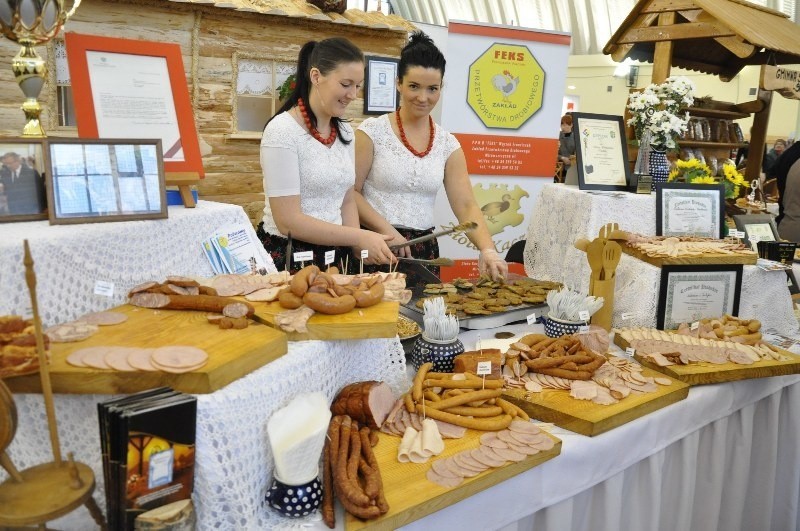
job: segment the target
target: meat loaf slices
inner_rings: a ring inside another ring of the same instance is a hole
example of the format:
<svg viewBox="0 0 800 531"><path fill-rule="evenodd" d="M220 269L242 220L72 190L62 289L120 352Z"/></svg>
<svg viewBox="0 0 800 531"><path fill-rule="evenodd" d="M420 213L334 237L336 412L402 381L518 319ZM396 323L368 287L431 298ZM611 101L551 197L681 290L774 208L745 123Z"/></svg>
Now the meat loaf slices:
<svg viewBox="0 0 800 531"><path fill-rule="evenodd" d="M360 424L376 429L380 428L393 408L395 401L391 389L386 383L374 381L367 381L350 384L341 389L331 406L331 410L334 415L348 415Z"/></svg>

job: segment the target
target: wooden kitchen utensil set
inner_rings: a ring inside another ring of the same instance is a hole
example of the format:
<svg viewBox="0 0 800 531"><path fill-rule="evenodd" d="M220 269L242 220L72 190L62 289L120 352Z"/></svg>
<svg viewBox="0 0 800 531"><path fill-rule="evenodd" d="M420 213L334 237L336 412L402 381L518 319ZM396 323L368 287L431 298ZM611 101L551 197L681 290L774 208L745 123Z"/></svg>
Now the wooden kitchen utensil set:
<svg viewBox="0 0 800 531"><path fill-rule="evenodd" d="M592 316L591 322L610 331L614 304L615 275L616 269L621 257L622 249L617 241L627 239L627 233L620 230L617 223L610 223L600 228L598 237L591 241L584 238L575 241L575 247L585 252L591 271L589 286L589 294L598 297L604 297L604 306Z"/></svg>

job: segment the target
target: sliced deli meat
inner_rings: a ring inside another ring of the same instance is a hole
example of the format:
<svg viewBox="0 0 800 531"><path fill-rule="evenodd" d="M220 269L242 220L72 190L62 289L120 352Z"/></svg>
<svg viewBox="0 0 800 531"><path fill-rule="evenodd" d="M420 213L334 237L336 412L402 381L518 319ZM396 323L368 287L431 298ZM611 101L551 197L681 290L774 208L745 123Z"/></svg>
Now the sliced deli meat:
<svg viewBox="0 0 800 531"><path fill-rule="evenodd" d="M207 352L197 347L173 345L156 348L151 355L151 360L152 364L159 368L177 369L198 368L204 365L208 361L208 356Z"/></svg>
<svg viewBox="0 0 800 531"><path fill-rule="evenodd" d="M119 312L106 311L102 312L96 312L87 314L78 319L78 320L89 324L103 326L110 326L120 324L128 320L128 316Z"/></svg>
<svg viewBox="0 0 800 531"><path fill-rule="evenodd" d="M379 429L382 425L392 410L395 402L391 389L386 383L374 381L367 381L350 384L341 389L331 405L331 410L334 415L348 415L354 420L373 429ZM410 422L403 427L404 432L406 427Z"/></svg>

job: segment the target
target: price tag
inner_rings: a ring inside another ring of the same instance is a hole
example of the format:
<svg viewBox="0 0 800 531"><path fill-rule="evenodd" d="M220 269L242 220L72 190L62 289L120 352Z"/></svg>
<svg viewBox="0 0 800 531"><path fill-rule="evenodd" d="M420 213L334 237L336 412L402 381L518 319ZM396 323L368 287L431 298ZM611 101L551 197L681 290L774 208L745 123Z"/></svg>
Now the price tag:
<svg viewBox="0 0 800 531"><path fill-rule="evenodd" d="M738 239L742 239L746 237L746 235L744 231L735 230L731 230L729 231L731 236Z"/></svg>
<svg viewBox="0 0 800 531"><path fill-rule="evenodd" d="M360 257L362 260L368 258L369 252L368 254L368 250L365 249L360 251Z"/></svg>
<svg viewBox="0 0 800 531"><path fill-rule="evenodd" d="M632 358L635 353L635 349L632 347L627 347L625 350L626 354Z"/></svg>
<svg viewBox="0 0 800 531"><path fill-rule="evenodd" d="M579 312L579 319L583 321L588 321L590 317L590 313L589 312L584 310Z"/></svg>
<svg viewBox="0 0 800 531"><path fill-rule="evenodd" d="M293 253L294 262L298 262L313 261L313 251L305 251L303 252L297 252Z"/></svg>
<svg viewBox="0 0 800 531"><path fill-rule="evenodd" d="M94 287L94 294L97 295L112 298L114 294L114 283L112 282L97 280Z"/></svg>
<svg viewBox="0 0 800 531"><path fill-rule="evenodd" d="M329 250L331 251L326 251L324 257L324 265L328 265L334 262L335 256L335 250Z"/></svg>
<svg viewBox="0 0 800 531"><path fill-rule="evenodd" d="M537 318L537 314L535 312L528 315L527 316L527 324L531 325L535 324Z"/></svg>
<svg viewBox="0 0 800 531"><path fill-rule="evenodd" d="M578 331L582 333L587 332L589 331L590 327L587 325L583 325L578 328Z"/></svg>
<svg viewBox="0 0 800 531"><path fill-rule="evenodd" d="M480 376L491 375L492 372L491 361L481 361L477 363L477 375Z"/></svg>
<svg viewBox="0 0 800 531"><path fill-rule="evenodd" d="M624 312L626 313L622 313L621 318L623 320L629 320L633 318L633 314L629 312Z"/></svg>
<svg viewBox="0 0 800 531"><path fill-rule="evenodd" d="M696 321L691 323L690 330L692 330L693 331L698 329L700 324L699 321Z"/></svg>

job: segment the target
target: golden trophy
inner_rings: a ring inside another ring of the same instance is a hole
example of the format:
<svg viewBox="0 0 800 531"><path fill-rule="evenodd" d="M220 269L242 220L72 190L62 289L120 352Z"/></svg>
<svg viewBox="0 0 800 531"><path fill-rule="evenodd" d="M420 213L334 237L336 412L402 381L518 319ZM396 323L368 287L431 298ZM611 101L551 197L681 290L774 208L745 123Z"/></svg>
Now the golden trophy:
<svg viewBox="0 0 800 531"><path fill-rule="evenodd" d="M0 0L0 28L5 36L11 40L20 44L21 48L13 60L12 67L15 77L26 99L22 106L27 121L22 134L26 137L46 137L45 132L40 122L41 107L37 98L45 82L47 69L45 61L36 51L34 46L45 43L55 37L80 4L81 0L74 0L71 9L66 10L64 0Z"/></svg>

